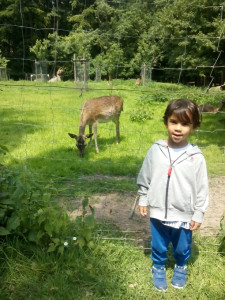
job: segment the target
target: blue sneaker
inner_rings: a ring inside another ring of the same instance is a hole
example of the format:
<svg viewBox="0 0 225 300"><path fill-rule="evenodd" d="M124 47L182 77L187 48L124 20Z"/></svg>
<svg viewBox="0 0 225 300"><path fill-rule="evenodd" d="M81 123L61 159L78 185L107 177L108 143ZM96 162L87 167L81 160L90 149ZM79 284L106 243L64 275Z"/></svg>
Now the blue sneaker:
<svg viewBox="0 0 225 300"><path fill-rule="evenodd" d="M156 289L160 291L165 291L167 290L166 273L166 269L164 268L158 269L153 266L152 270L153 278L153 283Z"/></svg>
<svg viewBox="0 0 225 300"><path fill-rule="evenodd" d="M182 289L186 283L187 279L186 277L187 271L187 266L179 266L175 265L173 277L171 283L174 288Z"/></svg>

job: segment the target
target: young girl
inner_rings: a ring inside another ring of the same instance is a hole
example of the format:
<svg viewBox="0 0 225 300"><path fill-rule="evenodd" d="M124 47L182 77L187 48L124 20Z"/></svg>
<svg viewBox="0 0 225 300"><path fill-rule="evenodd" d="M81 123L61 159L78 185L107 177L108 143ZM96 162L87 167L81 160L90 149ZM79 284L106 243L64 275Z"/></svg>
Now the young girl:
<svg viewBox="0 0 225 300"><path fill-rule="evenodd" d="M200 116L197 105L190 100L184 99L178 99L170 102L165 112L164 119L164 123L168 132L168 136L167 140L160 140L154 143L147 153L137 179L139 199L139 211L142 216L147 216L147 205L150 209L150 223L152 239L151 242L151 258L153 262L152 272L153 276L153 284L159 290L166 290L167 288L165 263L167 259L168 246L171 241L173 248L173 253L176 263L173 276L171 283L176 288L183 288L186 283L187 263L191 253L192 231L199 229L201 225L205 211L208 205L208 182L206 164L202 153L198 147L188 142L188 137L196 128L200 126Z"/></svg>

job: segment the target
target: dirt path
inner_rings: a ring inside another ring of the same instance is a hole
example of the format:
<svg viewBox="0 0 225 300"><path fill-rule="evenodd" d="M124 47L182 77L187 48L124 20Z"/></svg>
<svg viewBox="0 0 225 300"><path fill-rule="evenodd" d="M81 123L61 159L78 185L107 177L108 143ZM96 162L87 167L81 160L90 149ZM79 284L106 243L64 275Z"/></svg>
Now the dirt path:
<svg viewBox="0 0 225 300"><path fill-rule="evenodd" d="M94 207L96 218L100 223L113 224L119 227L120 229L128 234L133 233L137 240L144 240L149 238L149 217L144 218L139 215L138 209L138 205L135 206L132 217L131 216L135 200L136 193L128 192L123 194L115 193L111 193L103 195L96 195L91 199L89 199L90 204ZM220 223L221 219L225 214L225 177L209 178L210 194L210 203L200 230L200 234L205 235L213 235L218 233L220 229ZM74 217L80 215L80 211L76 209L77 210L71 212L71 216ZM79 203L76 200L76 205Z"/></svg>

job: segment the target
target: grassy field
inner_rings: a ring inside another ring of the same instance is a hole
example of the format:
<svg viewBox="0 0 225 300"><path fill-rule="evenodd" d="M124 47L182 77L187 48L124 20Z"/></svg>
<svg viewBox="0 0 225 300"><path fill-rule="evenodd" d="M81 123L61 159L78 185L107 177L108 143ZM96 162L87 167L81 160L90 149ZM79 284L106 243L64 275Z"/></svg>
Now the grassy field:
<svg viewBox="0 0 225 300"><path fill-rule="evenodd" d="M134 79L126 82L116 80L111 87L105 82L98 83L90 82L88 91L75 90L72 82L59 82L53 86L51 83L25 82L7 82L7 85L1 85L1 100L0 104L1 112L1 134L0 143L7 146L11 152L5 163L11 167L22 168L27 164L39 178L59 177L68 179L76 177L80 174L105 174L115 176L136 176L148 149L155 140L167 137L162 120L163 113L169 100L184 97L195 100L198 104L209 103L217 105L224 96L224 91L219 94L210 94L201 89L171 84L152 83L143 87L135 86ZM115 127L112 122L99 125L98 138L100 153L96 155L93 141L90 147L86 149L86 154L84 159L79 158L74 140L68 136L68 132L78 133L78 129L81 105L87 99L94 97L115 94L121 96L124 100L124 109L120 119L121 141L120 145L115 145ZM204 114L201 128L192 135L191 142L195 143L201 147L207 160L209 175L224 175L225 171L224 166L225 117L224 112L216 114Z"/></svg>
<svg viewBox="0 0 225 300"><path fill-rule="evenodd" d="M67 248L63 255L59 256L47 253L37 247L33 248L30 244L21 243L17 240L6 242L0 246L1 273L0 276L0 285L1 299L8 300L8 299L19 300L23 299L42 300L70 299L115 300L121 299L125 300L170 299L181 300L179 299L223 300L225 295L224 290L224 279L225 275L224 262L224 256L218 252L219 250L218 243L221 239L217 238L204 239L196 237L196 244L193 245L193 253L188 266L188 282L186 287L182 290L178 290L173 288L170 283L173 272L173 262L171 258L167 266L167 274L168 288L167 292L158 292L153 286L151 280L151 265L149 255L141 250L136 248L135 245L126 242L116 241L96 241L96 247L92 250L82 251L72 246Z"/></svg>
<svg viewBox="0 0 225 300"><path fill-rule="evenodd" d="M124 81L116 80L111 84L90 82L88 91L75 90L72 82L45 83L37 82L0 82L0 115L1 131L0 144L8 147L9 153L1 162L9 168L24 172L28 169L32 174L35 181L44 186L54 187L57 191L56 201L68 201L82 196L113 192L137 191L135 180L147 151L153 142L167 136L162 120L163 114L169 100L183 97L195 100L199 104L210 103L216 106L224 97L224 93L208 93L203 89L172 84L152 83L145 86L135 86L135 80ZM150 281L151 265L149 255L131 243L114 240L105 241L97 238L95 249L82 251L72 246L67 248L62 256L48 253L17 238L2 240L0 246L0 291L2 299L107 299L188 299L224 299L224 256L220 254L221 237L212 237L207 239L196 236L197 243L193 248L193 254L189 268L189 282L184 290L175 290L170 286L167 293L162 294L155 291ZM115 127L113 123L100 124L98 130L98 142L100 153L96 154L94 142L87 148L84 159L79 157L74 141L68 136L68 132L78 133L78 129L81 105L87 98L115 94L124 98L124 108L120 119L121 143L115 145ZM224 176L225 150L225 110L217 114L204 114L202 125L191 137L191 142L201 147L207 162L209 176ZM168 263L168 282L172 275L172 263ZM118 237L124 237L121 232Z"/></svg>

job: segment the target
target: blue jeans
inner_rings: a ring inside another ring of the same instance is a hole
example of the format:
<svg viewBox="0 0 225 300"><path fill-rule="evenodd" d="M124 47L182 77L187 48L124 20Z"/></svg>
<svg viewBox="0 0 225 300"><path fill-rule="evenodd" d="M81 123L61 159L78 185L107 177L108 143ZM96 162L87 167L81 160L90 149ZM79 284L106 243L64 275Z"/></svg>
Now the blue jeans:
<svg viewBox="0 0 225 300"><path fill-rule="evenodd" d="M181 228L177 229L165 225L160 221L156 219L150 218L150 225L152 238L151 243L151 247L152 249L151 254L151 258L155 267L157 268L161 267L165 267L165 263L167 259L167 254L169 243L171 242L173 246L173 255L175 259L178 266L182 266L186 265L191 253L192 231L187 229Z"/></svg>

